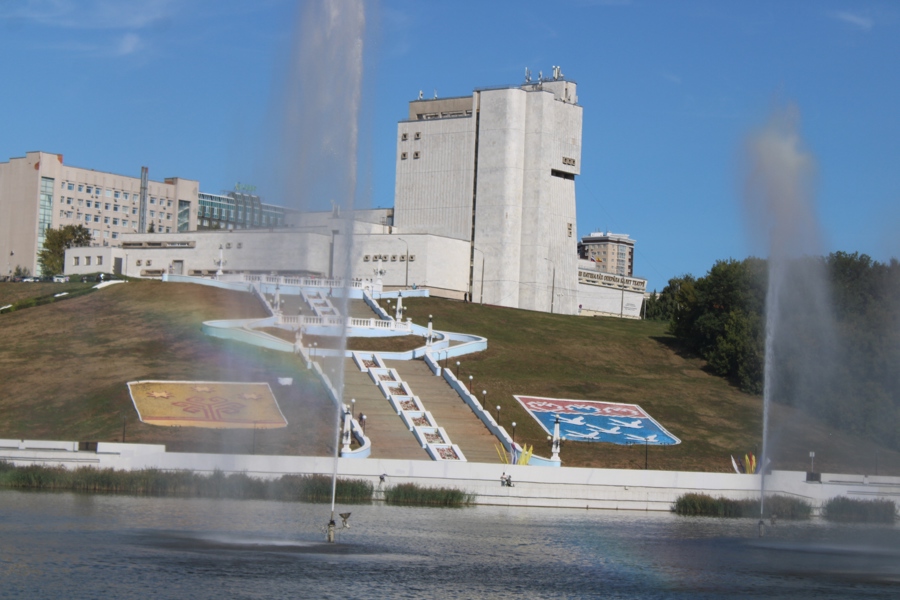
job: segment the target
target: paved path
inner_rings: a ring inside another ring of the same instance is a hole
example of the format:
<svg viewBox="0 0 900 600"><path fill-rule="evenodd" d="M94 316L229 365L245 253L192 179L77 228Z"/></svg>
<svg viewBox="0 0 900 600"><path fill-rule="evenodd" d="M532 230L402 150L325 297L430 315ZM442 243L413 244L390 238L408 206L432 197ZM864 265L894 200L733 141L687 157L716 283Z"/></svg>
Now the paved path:
<svg viewBox="0 0 900 600"><path fill-rule="evenodd" d="M360 372L353 360L345 358L344 403L350 405L351 399L355 399L355 410L357 419L361 413L366 415L365 433L372 443L371 458L422 460L430 460L428 453L419 443L389 402L382 394L367 373Z"/></svg>
<svg viewBox="0 0 900 600"><path fill-rule="evenodd" d="M478 462L499 463L500 459L495 448L499 442L442 377L437 377L421 359L411 361L385 361L387 367L396 369L400 377L408 384L414 395L420 398L426 410L431 412L439 426L445 429L452 443L458 445L469 462Z"/></svg>

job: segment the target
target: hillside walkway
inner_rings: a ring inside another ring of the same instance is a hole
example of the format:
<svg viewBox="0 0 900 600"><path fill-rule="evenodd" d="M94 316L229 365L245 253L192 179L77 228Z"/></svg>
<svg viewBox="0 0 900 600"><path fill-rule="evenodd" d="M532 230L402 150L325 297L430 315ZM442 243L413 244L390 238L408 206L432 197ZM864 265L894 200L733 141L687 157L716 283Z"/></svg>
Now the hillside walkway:
<svg viewBox="0 0 900 600"><path fill-rule="evenodd" d="M365 434L371 441L372 447L371 458L386 459L431 460L429 454L420 444L367 373L361 372L352 359L346 358L344 366L345 370L343 400L345 404L350 405L351 399L355 399L355 416L358 420L360 413L366 414Z"/></svg>
<svg viewBox="0 0 900 600"><path fill-rule="evenodd" d="M401 379L408 384L413 394L420 398L426 411L431 412L438 426L444 428L453 444L458 445L469 462L499 463L500 459L495 448L499 442L452 388L446 382L442 377L437 377L421 359L411 361L384 361L387 368L395 368Z"/></svg>

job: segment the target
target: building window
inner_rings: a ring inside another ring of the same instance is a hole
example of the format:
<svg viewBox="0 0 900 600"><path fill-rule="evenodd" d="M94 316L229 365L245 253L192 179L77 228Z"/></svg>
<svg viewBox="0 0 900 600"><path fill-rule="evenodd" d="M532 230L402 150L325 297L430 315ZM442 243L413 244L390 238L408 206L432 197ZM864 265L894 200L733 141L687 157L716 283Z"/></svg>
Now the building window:
<svg viewBox="0 0 900 600"><path fill-rule="evenodd" d="M421 132L415 132L414 137L415 140L417 140L421 139Z"/></svg>
<svg viewBox="0 0 900 600"><path fill-rule="evenodd" d="M420 157L420 152L418 151L414 151L413 155L413 159L419 159Z"/></svg>
<svg viewBox="0 0 900 600"><path fill-rule="evenodd" d="M113 207L113 211L116 212L120 211L119 210L119 205L117 204L116 203Z"/></svg>
<svg viewBox="0 0 900 600"><path fill-rule="evenodd" d="M75 189L74 183L68 183L67 186L67 190L72 191Z"/></svg>
<svg viewBox="0 0 900 600"><path fill-rule="evenodd" d="M125 192L123 194L123 199L127 201L128 199L129 201L129 193Z"/></svg>
<svg viewBox="0 0 900 600"><path fill-rule="evenodd" d="M133 207L132 210L132 214L135 215L137 214L138 207Z"/></svg>
<svg viewBox="0 0 900 600"><path fill-rule="evenodd" d="M106 189L105 192L105 196L107 197L111 197L112 195L112 190Z"/></svg>
<svg viewBox="0 0 900 600"><path fill-rule="evenodd" d="M114 192L114 197L115 199L119 199L121 194L120 195L120 190L119 192L118 190Z"/></svg>
<svg viewBox="0 0 900 600"><path fill-rule="evenodd" d="M110 203L105 203L104 205L104 209L106 210L110 210Z"/></svg>
<svg viewBox="0 0 900 600"><path fill-rule="evenodd" d="M401 160L406 160L408 156L407 152L402 152L401 155Z"/></svg>
<svg viewBox="0 0 900 600"><path fill-rule="evenodd" d="M156 199L155 197L151 197L150 200L150 204L156 204Z"/></svg>
<svg viewBox="0 0 900 600"><path fill-rule="evenodd" d="M114 231L112 233L112 238L114 239L118 239L118 233L120 232Z"/></svg>
<svg viewBox="0 0 900 600"><path fill-rule="evenodd" d="M98 215L94 215L93 219L95 223L99 223L100 221L100 216Z"/></svg>
<svg viewBox="0 0 900 600"><path fill-rule="evenodd" d="M146 262L146 266L152 266L152 260L148 259Z"/></svg>
<svg viewBox="0 0 900 600"><path fill-rule="evenodd" d="M108 217L104 217L104 221L102 221L106 224L109 224L110 220L111 219L107 216Z"/></svg>
<svg viewBox="0 0 900 600"><path fill-rule="evenodd" d="M369 262L370 258L370 255L364 255L363 260L365 262Z"/></svg>
<svg viewBox="0 0 900 600"><path fill-rule="evenodd" d="M85 265L87 266L91 266L92 262L92 257L88 256L86 256L85 259Z"/></svg>
<svg viewBox="0 0 900 600"><path fill-rule="evenodd" d="M101 256L97 256L97 263L96 261L97 266L102 266L103 262L103 257Z"/></svg>
<svg viewBox="0 0 900 600"><path fill-rule="evenodd" d="M74 257L73 258L73 265L75 266L79 266L80 264L80 257L76 256Z"/></svg>
<svg viewBox="0 0 900 600"><path fill-rule="evenodd" d="M83 192L84 190L84 186L83 184L79 184L78 187L78 192Z"/></svg>
<svg viewBox="0 0 900 600"><path fill-rule="evenodd" d="M86 193L88 194L92 194L93 189L91 186L87 186L86 189Z"/></svg>
<svg viewBox="0 0 900 600"><path fill-rule="evenodd" d="M567 225L567 229L568 237L572 237L573 233L573 225L572 223L568 223Z"/></svg>
<svg viewBox="0 0 900 600"><path fill-rule="evenodd" d="M141 259L137 259L136 262L136 266L142 266L142 261Z"/></svg>

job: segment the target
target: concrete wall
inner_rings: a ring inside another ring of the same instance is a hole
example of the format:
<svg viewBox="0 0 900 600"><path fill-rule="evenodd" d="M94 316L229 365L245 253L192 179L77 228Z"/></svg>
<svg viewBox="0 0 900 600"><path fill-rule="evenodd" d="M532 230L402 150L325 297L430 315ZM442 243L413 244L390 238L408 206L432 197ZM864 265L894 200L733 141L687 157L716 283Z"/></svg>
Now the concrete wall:
<svg viewBox="0 0 900 600"><path fill-rule="evenodd" d="M581 315L588 315L593 314L611 316L621 316L633 318L640 318L644 298L643 293L638 292L579 283L577 287L577 301L581 308Z"/></svg>
<svg viewBox="0 0 900 600"><path fill-rule="evenodd" d="M678 496L692 491L738 499L758 497L761 476L718 473L539 467L445 461L427 461L338 459L338 474L342 477L367 479L377 485L380 474L386 474L388 486L408 482L428 486L450 486L476 494L476 503L510 506L668 511ZM50 442L27 440L0 440L0 459L19 465L42 464L75 468L81 466L122 469L189 469L204 473L219 469L227 473L242 473L261 478L276 478L284 474L331 474L334 462L332 457L314 457L167 453L163 446L99 443L96 452L72 450L74 442ZM766 492L783 494L809 500L816 508L832 497L842 496L867 499L880 498L895 500L900 477L869 477L822 473L822 483L807 483L803 472L776 471L766 478ZM500 487L499 478L502 472L512 475L514 488Z"/></svg>
<svg viewBox="0 0 900 600"><path fill-rule="evenodd" d="M439 119L402 121L398 124L396 166L395 201L395 224L399 233L427 233L464 240L471 239L472 197L474 188L476 119L472 116ZM457 104L462 103L471 110L473 98L454 99Z"/></svg>

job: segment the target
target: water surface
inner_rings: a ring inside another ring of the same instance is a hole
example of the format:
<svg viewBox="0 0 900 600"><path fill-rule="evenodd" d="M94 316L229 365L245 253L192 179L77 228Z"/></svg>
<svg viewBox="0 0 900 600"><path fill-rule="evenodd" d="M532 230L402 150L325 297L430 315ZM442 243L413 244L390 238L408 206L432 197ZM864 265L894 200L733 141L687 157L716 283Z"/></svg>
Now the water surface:
<svg viewBox="0 0 900 600"><path fill-rule="evenodd" d="M804 523L778 522L760 541L754 521L687 518L657 513L496 508L428 509L361 506L339 508L351 511L351 528L340 532L339 544L324 544L323 526L329 517L329 506L273 502L162 498L0 491L0 597L153 598L556 598L897 598L900 592L900 532L896 527L836 526L819 521Z"/></svg>

